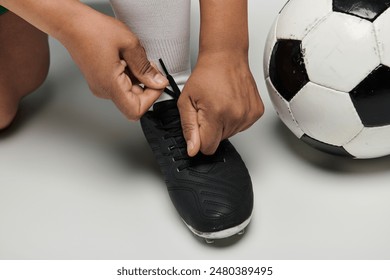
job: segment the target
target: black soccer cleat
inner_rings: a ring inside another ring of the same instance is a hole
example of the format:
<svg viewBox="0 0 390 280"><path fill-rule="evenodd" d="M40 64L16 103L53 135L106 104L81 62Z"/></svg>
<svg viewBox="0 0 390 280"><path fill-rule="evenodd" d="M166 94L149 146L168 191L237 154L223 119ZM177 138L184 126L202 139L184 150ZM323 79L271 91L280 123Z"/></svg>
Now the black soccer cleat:
<svg viewBox="0 0 390 280"><path fill-rule="evenodd" d="M186 144L182 131L179 111L177 107L177 101L180 91L171 77L168 77L174 92L166 88L166 92L172 95L175 99L156 103L153 107L153 111L148 111L141 119L142 129L151 147L157 161L164 176L170 197L176 209L185 223L193 233L209 241L215 239L227 238L236 234L241 234L250 221L253 207L253 193L251 180L247 169L240 156L229 140L222 140L215 154L211 156L207 156L200 153L192 158L188 156ZM161 60L165 73L169 76Z"/></svg>

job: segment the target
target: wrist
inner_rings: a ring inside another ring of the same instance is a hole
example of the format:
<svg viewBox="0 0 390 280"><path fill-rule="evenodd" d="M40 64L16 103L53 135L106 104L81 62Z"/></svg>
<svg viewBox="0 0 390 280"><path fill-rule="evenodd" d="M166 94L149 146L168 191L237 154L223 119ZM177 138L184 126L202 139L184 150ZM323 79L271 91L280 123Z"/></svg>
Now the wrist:
<svg viewBox="0 0 390 280"><path fill-rule="evenodd" d="M200 29L199 52L204 53L232 54L241 58L247 57L249 46L248 24L247 17L247 0L216 0L212 1L208 0L200 0L201 20Z"/></svg>
<svg viewBox="0 0 390 280"><path fill-rule="evenodd" d="M74 5L70 5L64 12L65 16L63 19L58 19L58 21L53 27L51 31L50 35L58 40L65 45L69 42L81 36L84 36L89 33L86 31L92 32L94 29L94 23L98 18L100 14L88 6L78 1Z"/></svg>
<svg viewBox="0 0 390 280"><path fill-rule="evenodd" d="M214 27L205 27L205 24L201 31L199 43L199 52L202 53L217 53L224 54L222 53L230 54L235 53L238 55L243 57L248 55L249 45L249 39L248 32L246 28L231 28L227 32L226 30L222 31Z"/></svg>
<svg viewBox="0 0 390 280"><path fill-rule="evenodd" d="M214 63L212 64L218 63L224 65L233 65L236 67L243 67L243 66L247 67L249 63L248 58L248 51L245 49L228 48L210 48L200 49L198 56L197 64L207 64Z"/></svg>

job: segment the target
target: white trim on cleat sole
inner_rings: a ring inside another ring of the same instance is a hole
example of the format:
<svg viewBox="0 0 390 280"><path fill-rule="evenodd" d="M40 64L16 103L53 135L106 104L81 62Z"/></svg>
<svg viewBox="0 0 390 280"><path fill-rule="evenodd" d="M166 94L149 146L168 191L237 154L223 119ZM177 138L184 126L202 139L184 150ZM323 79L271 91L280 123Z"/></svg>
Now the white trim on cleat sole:
<svg viewBox="0 0 390 280"><path fill-rule="evenodd" d="M234 227L219 231L215 232L201 232L196 230L189 225L183 220L183 221L192 232L196 235L200 237L205 239L205 241L209 244L213 243L215 239L222 239L230 237L236 235L242 235L245 233L245 229L251 221L252 215L249 218L239 225Z"/></svg>

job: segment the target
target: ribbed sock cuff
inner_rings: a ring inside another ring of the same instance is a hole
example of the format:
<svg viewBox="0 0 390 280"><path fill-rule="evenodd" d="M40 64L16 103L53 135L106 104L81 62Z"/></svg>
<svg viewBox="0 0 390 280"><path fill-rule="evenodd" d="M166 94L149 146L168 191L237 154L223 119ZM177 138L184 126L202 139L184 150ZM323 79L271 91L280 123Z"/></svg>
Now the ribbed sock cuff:
<svg viewBox="0 0 390 280"><path fill-rule="evenodd" d="M164 62L165 65L172 76L181 73L186 73L190 71L189 45L189 38L169 39L171 40L159 39L146 39L140 38L141 42L145 49L149 60L153 61L160 68L160 66L157 60L161 58ZM160 72L163 69L159 68Z"/></svg>

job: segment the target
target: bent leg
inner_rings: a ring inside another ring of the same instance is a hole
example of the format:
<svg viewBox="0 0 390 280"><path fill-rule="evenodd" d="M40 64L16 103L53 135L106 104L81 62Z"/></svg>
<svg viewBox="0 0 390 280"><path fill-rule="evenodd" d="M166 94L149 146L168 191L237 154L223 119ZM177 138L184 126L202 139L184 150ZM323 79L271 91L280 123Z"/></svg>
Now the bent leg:
<svg viewBox="0 0 390 280"><path fill-rule="evenodd" d="M12 121L16 115L19 103L22 98L37 89L44 81L47 75L49 67L49 53L48 38L46 34L40 31L13 13L9 11L0 16L0 129L6 128Z"/></svg>

